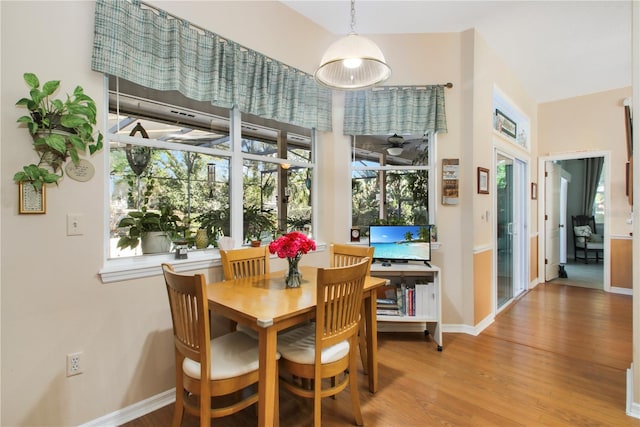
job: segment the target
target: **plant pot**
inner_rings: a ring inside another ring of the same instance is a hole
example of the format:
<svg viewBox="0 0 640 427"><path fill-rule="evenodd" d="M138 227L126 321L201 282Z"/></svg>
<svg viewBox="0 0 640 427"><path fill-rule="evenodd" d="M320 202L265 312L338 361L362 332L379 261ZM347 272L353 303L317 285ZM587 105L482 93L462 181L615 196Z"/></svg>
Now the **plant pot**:
<svg viewBox="0 0 640 427"><path fill-rule="evenodd" d="M148 232L144 233L141 239L141 246L143 254L150 254L170 252L171 242L166 232L159 231L157 232Z"/></svg>
<svg viewBox="0 0 640 427"><path fill-rule="evenodd" d="M195 240L195 244L197 249L203 249L208 247L209 245L209 238L207 234L207 230L203 229L198 229L196 233Z"/></svg>
<svg viewBox="0 0 640 427"><path fill-rule="evenodd" d="M250 243L251 247L257 247L261 246L261 241L259 240L252 240Z"/></svg>

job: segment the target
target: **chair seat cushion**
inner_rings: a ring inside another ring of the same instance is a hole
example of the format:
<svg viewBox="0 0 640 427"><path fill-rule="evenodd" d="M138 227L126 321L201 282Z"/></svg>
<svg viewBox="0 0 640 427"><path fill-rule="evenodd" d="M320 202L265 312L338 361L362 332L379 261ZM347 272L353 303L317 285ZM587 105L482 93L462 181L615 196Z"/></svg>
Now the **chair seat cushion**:
<svg viewBox="0 0 640 427"><path fill-rule="evenodd" d="M315 355L315 323L310 323L306 325L278 335L278 350L282 357L295 363L304 364L313 364ZM349 354L349 341L342 341L334 345L323 350L321 356L321 363L325 364L339 360Z"/></svg>
<svg viewBox="0 0 640 427"><path fill-rule="evenodd" d="M210 380L219 380L234 377L245 374L258 369L259 365L259 348L256 340L241 332L236 331L216 338L211 340L211 359ZM191 378L200 379L200 363L187 358L184 359L183 366L183 372Z"/></svg>
<svg viewBox="0 0 640 427"><path fill-rule="evenodd" d="M236 326L236 330L245 334L258 341L259 337L259 336L258 332L245 325L238 323Z"/></svg>
<svg viewBox="0 0 640 427"><path fill-rule="evenodd" d="M587 241L586 244L586 249L591 250L603 250L604 246L603 247L603 243L599 243ZM585 248L585 242L581 241L577 241L576 243L576 247L581 248Z"/></svg>

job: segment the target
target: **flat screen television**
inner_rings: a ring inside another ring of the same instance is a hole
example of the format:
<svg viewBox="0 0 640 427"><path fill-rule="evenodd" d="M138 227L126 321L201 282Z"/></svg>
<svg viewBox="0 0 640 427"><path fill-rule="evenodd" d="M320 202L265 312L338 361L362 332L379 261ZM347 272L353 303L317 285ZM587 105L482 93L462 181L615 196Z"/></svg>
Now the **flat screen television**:
<svg viewBox="0 0 640 427"><path fill-rule="evenodd" d="M373 261L379 261L386 265L396 262L421 261L428 265L431 260L431 229L429 225L371 225L369 231L369 246L374 248Z"/></svg>

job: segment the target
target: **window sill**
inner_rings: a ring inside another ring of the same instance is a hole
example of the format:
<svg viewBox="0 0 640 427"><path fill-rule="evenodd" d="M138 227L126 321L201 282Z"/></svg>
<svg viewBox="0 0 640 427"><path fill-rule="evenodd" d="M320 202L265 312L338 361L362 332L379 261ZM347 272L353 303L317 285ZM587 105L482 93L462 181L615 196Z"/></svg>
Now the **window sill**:
<svg viewBox="0 0 640 427"><path fill-rule="evenodd" d="M217 267L221 266L220 254L218 249L211 248L199 250L189 251L187 259L176 259L174 252L161 254L108 259L105 263L99 274L103 283L110 283L142 278L162 275L161 263L169 263L174 267L175 271L180 272ZM320 242L316 242L316 252L318 252L326 250L327 244ZM274 254L270 258L277 258Z"/></svg>
<svg viewBox="0 0 640 427"><path fill-rule="evenodd" d="M109 283L141 278L162 275L161 263L168 263L172 264L177 272L209 268L221 265L220 257L218 249L205 249L203 250L189 251L187 259L176 259L174 252L161 254L132 257L108 259L105 263L99 274L103 283Z"/></svg>

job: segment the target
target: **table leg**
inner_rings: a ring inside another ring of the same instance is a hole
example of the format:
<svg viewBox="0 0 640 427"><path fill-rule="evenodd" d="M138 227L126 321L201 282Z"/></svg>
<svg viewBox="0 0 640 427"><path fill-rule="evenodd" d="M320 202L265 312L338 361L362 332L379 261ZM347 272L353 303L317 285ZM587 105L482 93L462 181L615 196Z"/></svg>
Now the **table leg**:
<svg viewBox="0 0 640 427"><path fill-rule="evenodd" d="M275 328L270 327L259 328L259 381L258 388L259 392L258 411L258 425L262 427L270 427L278 424L276 421L280 415L275 413L276 403L275 405L276 393L276 388L278 384L276 360L277 342L277 332Z"/></svg>
<svg viewBox="0 0 640 427"><path fill-rule="evenodd" d="M377 330L376 307L376 303L375 292L369 292L368 296L365 300L365 313L366 327L365 327L367 342L367 363L368 373L369 391L373 393L377 392L378 386L377 344Z"/></svg>

